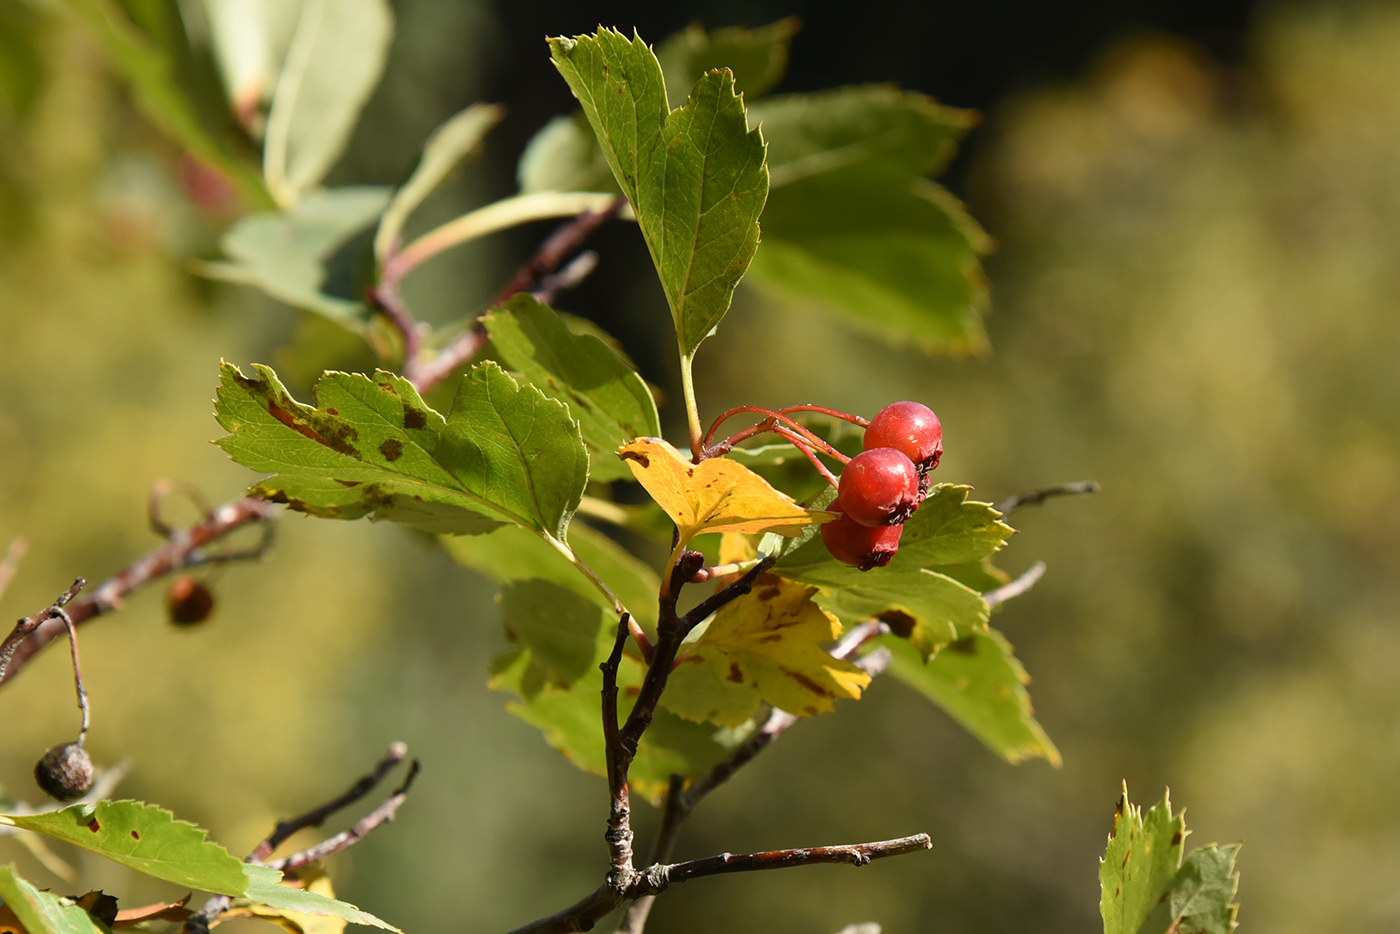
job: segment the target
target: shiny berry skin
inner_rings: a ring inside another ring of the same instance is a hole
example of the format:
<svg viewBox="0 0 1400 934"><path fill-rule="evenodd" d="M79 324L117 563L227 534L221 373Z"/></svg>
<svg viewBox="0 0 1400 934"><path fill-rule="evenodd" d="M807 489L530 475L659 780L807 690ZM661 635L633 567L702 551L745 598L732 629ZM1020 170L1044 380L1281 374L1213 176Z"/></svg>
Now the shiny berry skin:
<svg viewBox="0 0 1400 934"><path fill-rule="evenodd" d="M869 422L862 444L865 450L887 447L901 451L914 462L922 478L937 466L943 447L941 422L932 410L918 402L900 401L886 406Z"/></svg>
<svg viewBox="0 0 1400 934"><path fill-rule="evenodd" d="M167 607L171 621L177 625L184 626L194 625L204 621L211 615L214 607L214 596L206 585L189 575L181 575L172 582L167 595Z"/></svg>
<svg viewBox="0 0 1400 934"><path fill-rule="evenodd" d="M888 564L897 550L903 525L863 526L842 513L838 519L824 523L821 527L822 539L830 554L842 563L856 567L863 571ZM834 502L828 509L839 514L842 509Z"/></svg>
<svg viewBox="0 0 1400 934"><path fill-rule="evenodd" d="M76 741L55 746L49 749L35 767L35 778L40 787L52 797L60 801L69 801L80 797L90 791L94 778L94 767L88 754Z"/></svg>
<svg viewBox="0 0 1400 934"><path fill-rule="evenodd" d="M851 520L865 526L898 525L908 518L920 501L920 477L914 462L900 451L887 447L867 450L847 462L839 481L838 498L843 511Z"/></svg>

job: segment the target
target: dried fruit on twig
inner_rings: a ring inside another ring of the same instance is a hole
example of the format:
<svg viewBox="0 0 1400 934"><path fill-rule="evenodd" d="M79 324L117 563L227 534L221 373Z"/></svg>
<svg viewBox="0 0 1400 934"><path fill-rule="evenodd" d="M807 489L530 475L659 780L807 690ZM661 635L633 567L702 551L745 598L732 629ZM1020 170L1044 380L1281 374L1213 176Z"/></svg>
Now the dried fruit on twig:
<svg viewBox="0 0 1400 934"><path fill-rule="evenodd" d="M69 801L80 797L88 792L94 780L94 767L88 754L78 742L72 742L51 747L34 768L37 784L50 796L60 801Z"/></svg>
<svg viewBox="0 0 1400 934"><path fill-rule="evenodd" d="M214 596L206 585L190 575L181 575L172 582L167 595L167 603L171 621L177 625L186 626L201 623L211 615L214 607Z"/></svg>

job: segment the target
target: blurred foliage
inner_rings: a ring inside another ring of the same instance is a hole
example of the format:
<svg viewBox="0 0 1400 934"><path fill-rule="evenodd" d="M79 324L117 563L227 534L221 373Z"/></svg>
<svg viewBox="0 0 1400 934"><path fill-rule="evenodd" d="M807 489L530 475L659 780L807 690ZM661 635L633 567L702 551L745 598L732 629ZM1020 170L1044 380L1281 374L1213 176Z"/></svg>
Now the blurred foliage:
<svg viewBox="0 0 1400 934"><path fill-rule="evenodd" d="M669 893L653 913L656 930L830 931L850 921L879 920L887 930L1078 931L1098 926L1095 870L1121 777L1148 796L1163 784L1192 809L1193 843L1242 840L1244 924L1269 932L1392 931L1397 925L1400 662L1400 383L1394 378L1400 286L1400 14L1389 7L1339 5L1260 18L1249 68L1222 68L1179 41L1153 36L1113 47L1082 81L1022 96L988 115L968 193L972 212L996 238L989 360L936 362L744 295L699 361L702 410L815 401L869 414L891 398L920 398L940 411L948 438L943 475L974 480L988 499L1051 481L1097 478L1103 494L1018 511L1015 562L1047 561L1048 577L996 617L1033 676L1038 718L1064 753L1065 768L1009 767L895 682L877 678L863 702L794 730L700 809L678 856L930 831L935 851L851 874L845 867L707 880ZM460 924L502 930L585 893L601 867L602 782L576 772L486 692L484 661L505 647L489 587L467 577L433 545L398 529L285 519L269 561L213 574L218 610L205 627L176 632L152 589L84 635L98 764L135 760L123 793L162 802L239 850L251 847L277 819L341 789L398 737L424 759L425 772L397 821L333 864L339 894L416 932ZM238 495L248 476L204 443L218 433L209 412L219 359L277 362L284 375L346 363L309 339L301 370L274 357L294 339L284 309L186 274L186 257L209 253L220 229L180 192L179 155L144 122L90 38L64 16L2 10L0 29L0 545L22 532L33 545L2 605L11 618L39 610L79 572L96 580L155 543L141 515L145 490L159 477L189 478L218 499ZM445 40L489 41L485 5L460 4L450 30L407 3L384 85L336 176L391 182L432 126L473 99L474 58ZM64 658L52 650L0 694L0 782L8 795L33 797L31 763L77 723ZM471 308L513 269L512 244L475 249L419 286L426 308ZM0 838L0 857L43 885L63 886L12 841ZM116 870L67 851L88 886L131 887ZM650 338L621 334L653 379L666 376ZM640 285L618 303L655 312L660 295Z"/></svg>

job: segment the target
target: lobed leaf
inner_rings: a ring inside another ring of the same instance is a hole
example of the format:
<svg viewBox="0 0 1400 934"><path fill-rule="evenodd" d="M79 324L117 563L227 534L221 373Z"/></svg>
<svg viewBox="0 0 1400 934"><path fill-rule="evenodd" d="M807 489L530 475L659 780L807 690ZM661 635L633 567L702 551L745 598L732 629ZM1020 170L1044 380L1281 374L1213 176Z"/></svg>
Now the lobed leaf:
<svg viewBox="0 0 1400 934"><path fill-rule="evenodd" d="M944 647L925 664L919 650L910 641L889 635L879 641L893 653L889 673L942 708L947 714L1012 765L1039 756L1058 768L1061 762L1059 752L1034 717L1026 686L1030 679L1002 634L992 630L968 635Z"/></svg>
<svg viewBox="0 0 1400 934"><path fill-rule="evenodd" d="M525 293L520 293L501 307L484 316L482 320L502 360L547 395L567 404L571 415L578 420L584 445L588 449L591 479L605 481L630 477L630 472L614 451L637 437L660 435L659 418L651 392L638 373L594 335L573 333L553 310Z"/></svg>
<svg viewBox="0 0 1400 934"><path fill-rule="evenodd" d="M833 710L835 698L858 699L871 678L855 665L829 655L824 646L839 637L842 624L811 601L816 590L765 574L749 594L724 605L672 673L660 703L687 719L734 727L752 718L761 701L802 717Z"/></svg>
<svg viewBox="0 0 1400 934"><path fill-rule="evenodd" d="M347 924L346 919L332 915L314 914L294 910L254 904L246 909L250 916L272 921L282 927L290 934L342 934ZM302 889L327 898L334 898L334 891L329 877L315 865L300 867L296 873L297 881ZM236 910L225 913L224 918L235 917L240 913Z"/></svg>
<svg viewBox="0 0 1400 934"><path fill-rule="evenodd" d="M38 889L19 876L13 863L0 867L0 930L8 929L4 915L8 912L21 927L21 934L102 934L105 928L96 923L88 913L70 900Z"/></svg>
<svg viewBox="0 0 1400 934"><path fill-rule="evenodd" d="M418 164L410 177L395 193L382 217L374 240L374 251L377 262L382 266L397 247L405 221L461 162L478 151L485 137L504 116L504 109L495 105L473 104L456 114L440 126L429 136Z"/></svg>
<svg viewBox="0 0 1400 934"><path fill-rule="evenodd" d="M246 865L247 882L245 894L252 903L284 911L335 917L364 926L372 926L402 934L398 928L351 904L304 889L278 884L282 878L282 872L263 866Z"/></svg>
<svg viewBox="0 0 1400 934"><path fill-rule="evenodd" d="M803 508L746 467L726 458L711 458L694 465L667 443L657 438L643 438L624 445L619 452L639 482L674 522L679 532L679 548L701 532L755 532L770 531L782 535L794 534L799 527L824 521L828 514Z"/></svg>
<svg viewBox="0 0 1400 934"><path fill-rule="evenodd" d="M753 258L759 235L758 220L769 188L762 140L757 130L748 130L742 99L735 94L732 75L726 71L708 73L695 85L684 107L670 111L661 68L654 54L638 36L630 41L615 30L602 29L596 35L550 39L552 59L581 104L620 187L631 202L670 304L682 355L689 357L720 321L730 305L734 288Z"/></svg>
<svg viewBox="0 0 1400 934"><path fill-rule="evenodd" d="M335 264L336 253L358 233L367 229L384 210L391 192L385 187L356 186L313 192L285 212L262 212L245 215L221 237L220 248L230 261L199 263L196 270L211 278L254 287L295 307L311 311L362 335L366 333L372 316L353 283L353 274L346 263Z"/></svg>
<svg viewBox="0 0 1400 934"><path fill-rule="evenodd" d="M494 528L501 522L515 522L562 543L587 480L586 452L566 408L528 385L518 384L493 363L485 363L464 375L447 419L428 407L407 380L382 371L372 379L358 374L327 372L316 385L316 408L295 402L268 367L255 366L260 379L248 379L233 365L224 364L216 408L218 422L232 434L217 441L239 464L274 474L251 491L317 516L352 519L368 515L400 522L428 531L474 534Z"/></svg>
<svg viewBox="0 0 1400 934"><path fill-rule="evenodd" d="M791 40L801 25L797 17L789 17L768 25L756 28L730 27L707 31L696 23L666 39L655 52L666 79L668 103L673 108L683 106L693 84L714 69L728 69L733 73L735 89L749 103L762 96L782 78L787 68Z"/></svg>
<svg viewBox="0 0 1400 934"><path fill-rule="evenodd" d="M1015 530L1001 521L1002 517L990 504L967 500L971 486L948 484L933 485L915 512L905 524L896 558L902 564L916 564L921 567L975 563L999 551Z"/></svg>
<svg viewBox="0 0 1400 934"><path fill-rule="evenodd" d="M1101 908L1105 934L1137 934L1172 884L1182 860L1184 838L1187 833L1182 815L1172 813L1168 794L1144 816L1140 808L1129 802L1125 781L1105 853L1100 862Z"/></svg>
<svg viewBox="0 0 1400 934"><path fill-rule="evenodd" d="M547 686L566 688L586 675L597 654L600 628L606 627L611 616L594 603L568 589L546 580L528 579L508 582L501 589L498 599L507 638L529 655L528 667L520 674L520 692L528 699Z"/></svg>
<svg viewBox="0 0 1400 934"><path fill-rule="evenodd" d="M189 888L228 895L243 895L246 885L244 865L221 846L208 840L206 831L154 805L133 801L100 801L37 814L0 816L0 822L79 846L142 873Z"/></svg>
<svg viewBox="0 0 1400 934"><path fill-rule="evenodd" d="M930 350L979 352L987 342L981 321L988 299L978 257L991 250L990 240L950 194L923 177L945 165L957 139L975 121L969 112L943 107L924 96L884 86L866 86L769 99L752 105L749 120L761 125L770 146L768 160L772 190L762 218L765 246L753 264L754 282L772 292L831 308L867 330Z"/></svg>
<svg viewBox="0 0 1400 934"><path fill-rule="evenodd" d="M317 187L338 159L349 140L359 114L381 77L393 32L393 14L386 0L305 0L280 74L268 118L264 151L264 176L276 202L285 208L294 205L301 196Z"/></svg>
<svg viewBox="0 0 1400 934"><path fill-rule="evenodd" d="M1238 905L1233 902L1238 888L1239 876L1234 867L1240 844L1222 846L1212 844L1195 850L1186 856L1173 881L1171 889L1159 902L1140 930L1141 934L1230 934L1237 926Z"/></svg>

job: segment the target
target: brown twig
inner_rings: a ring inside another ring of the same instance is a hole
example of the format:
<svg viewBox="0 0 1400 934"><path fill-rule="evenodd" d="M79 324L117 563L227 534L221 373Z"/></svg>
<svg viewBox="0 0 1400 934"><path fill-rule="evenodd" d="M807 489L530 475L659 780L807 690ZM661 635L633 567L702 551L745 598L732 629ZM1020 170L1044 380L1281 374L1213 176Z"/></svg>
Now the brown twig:
<svg viewBox="0 0 1400 934"><path fill-rule="evenodd" d="M389 321L402 340L404 362L403 377L411 382L415 382L415 368L421 364L422 331L403 301L397 280L386 278L368 290L367 297L369 303Z"/></svg>
<svg viewBox="0 0 1400 934"><path fill-rule="evenodd" d="M552 304L561 292L571 290L579 286L597 267L599 260L598 254L594 251L589 250L581 253L556 273L543 277L536 288L531 293L532 297L541 304Z"/></svg>
<svg viewBox="0 0 1400 934"><path fill-rule="evenodd" d="M1044 562L1037 562L1032 567L1010 582L983 595L985 601L989 607L993 607L1026 593L1037 583L1046 571L1046 566Z"/></svg>
<svg viewBox="0 0 1400 934"><path fill-rule="evenodd" d="M73 625L80 625L93 618L120 608L124 597L134 589L152 580L175 571L202 564L255 557L266 547L267 537L256 550L227 553L204 553L205 547L249 523L270 521L276 507L267 501L246 497L219 507L192 527L174 532L164 544L106 580L83 598L65 606ZM65 622L46 610L32 618L22 621L0 647L0 684L6 683L18 673L35 653L66 631Z"/></svg>
<svg viewBox="0 0 1400 934"><path fill-rule="evenodd" d="M631 760L620 740L617 698L618 694L617 673L625 646L630 634L630 616L624 613L620 620L611 654L600 666L603 674L602 699L602 721L608 777L610 807L605 837L609 852L610 874L624 875L632 870L632 851L633 833L630 827L630 796L627 778Z"/></svg>
<svg viewBox="0 0 1400 934"><path fill-rule="evenodd" d="M83 578L79 578L49 606L34 616L20 619L10 633L0 644L0 685L23 664L24 657L20 650L24 644L51 623L57 620L53 633L66 632L72 621L72 614L64 614L64 608L87 583Z"/></svg>
<svg viewBox="0 0 1400 934"><path fill-rule="evenodd" d="M1050 498L1065 495L1080 495L1100 492L1100 485L1095 481L1081 481L1053 485L1032 490L1009 497L995 504L993 508L1002 514L1006 514L1021 506L1038 504Z"/></svg>
<svg viewBox="0 0 1400 934"><path fill-rule="evenodd" d="M393 820L398 809L406 799L409 788L420 770L419 762L414 759L405 778L397 790L376 809L356 823L353 827L310 847L281 859L265 863L268 867L287 872L326 858L350 847L383 824Z"/></svg>
<svg viewBox="0 0 1400 934"><path fill-rule="evenodd" d="M667 865L655 865L637 874L630 884L620 889L605 885L564 911L516 929L510 934L568 934L590 930L598 920L629 901L659 894L672 885L708 876L836 863L864 866L877 859L930 849L933 843L926 833L890 840L856 844L776 850L744 854L724 853L705 858Z"/></svg>
<svg viewBox="0 0 1400 934"><path fill-rule="evenodd" d="M619 196L601 211L586 211L559 227L543 242L530 259L515 274L496 296L492 304L497 307L515 294L529 288L536 280L560 267L569 257L579 250L583 242L601 226L616 215L626 203L626 197Z"/></svg>

